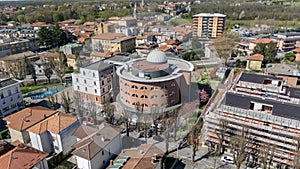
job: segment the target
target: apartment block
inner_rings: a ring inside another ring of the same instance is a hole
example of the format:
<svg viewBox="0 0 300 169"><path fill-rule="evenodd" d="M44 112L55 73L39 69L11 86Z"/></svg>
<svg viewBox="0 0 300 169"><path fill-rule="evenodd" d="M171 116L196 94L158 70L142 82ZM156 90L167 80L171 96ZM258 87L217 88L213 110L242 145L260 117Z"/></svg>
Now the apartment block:
<svg viewBox="0 0 300 169"><path fill-rule="evenodd" d="M92 37L92 47L93 51L104 52L130 52L135 49L135 37L126 36L126 35L118 33L102 33L104 34L97 35Z"/></svg>
<svg viewBox="0 0 300 169"><path fill-rule="evenodd" d="M256 74L238 73L232 80L229 80L226 91L220 90L218 97L207 108L203 116L205 121L204 128L204 133L203 137L207 144L208 145L213 147L220 142L217 135L225 130L225 141L223 142L226 148L224 151L231 152L229 145L231 136L241 133L242 130L247 131L247 138L254 141L257 146L253 147L258 149L264 144L270 145L271 147L275 147L272 165L275 167L291 167L297 159L297 147L299 147L299 143L297 140L300 134L300 118L299 114L300 108L300 88L296 88L295 86L289 86L285 78L279 77ZM228 121L227 129L222 128L220 124L220 120L224 120ZM252 162L259 163L256 159Z"/></svg>
<svg viewBox="0 0 300 169"><path fill-rule="evenodd" d="M21 82L17 80L11 79L8 79L0 81L0 117L2 118L14 113L25 107L21 90L20 91L20 86Z"/></svg>
<svg viewBox="0 0 300 169"><path fill-rule="evenodd" d="M201 14L194 15L193 18L193 36L198 37L203 37L214 38L218 36L222 35L225 25L225 21L226 15L217 13L199 13Z"/></svg>
<svg viewBox="0 0 300 169"><path fill-rule="evenodd" d="M91 101L92 101L99 105L106 102L110 100L111 96L112 86L112 84L114 73L113 65L104 62L104 61L100 60L81 68L79 73L74 73L72 74L73 84L73 88L75 92L79 92L83 102L87 103Z"/></svg>
<svg viewBox="0 0 300 169"><path fill-rule="evenodd" d="M296 48L296 42L299 41L300 41L300 32L289 32L285 33L280 33L273 35L275 36L270 38L274 40L277 42L277 46L278 50L285 51L283 52L291 51Z"/></svg>
<svg viewBox="0 0 300 169"><path fill-rule="evenodd" d="M30 39L21 39L5 43L1 43L0 46L0 58L6 56L14 54L16 54L28 51L37 51L39 48L38 43L38 39L36 38L32 38Z"/></svg>

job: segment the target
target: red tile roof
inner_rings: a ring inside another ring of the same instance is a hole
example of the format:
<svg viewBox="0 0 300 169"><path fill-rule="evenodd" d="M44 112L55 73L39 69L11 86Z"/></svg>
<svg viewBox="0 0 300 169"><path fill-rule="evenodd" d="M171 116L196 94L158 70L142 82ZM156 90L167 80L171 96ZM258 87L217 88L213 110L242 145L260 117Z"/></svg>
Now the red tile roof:
<svg viewBox="0 0 300 169"><path fill-rule="evenodd" d="M293 51L293 52L298 53L300 53L300 48L295 48Z"/></svg>
<svg viewBox="0 0 300 169"><path fill-rule="evenodd" d="M258 38L260 39L252 40L251 43L260 44L258 43L267 44L272 42L276 42L275 41L268 38Z"/></svg>
<svg viewBox="0 0 300 169"><path fill-rule="evenodd" d="M69 114L61 113L63 112L58 112L58 113L36 124L29 128L28 131L38 134L44 133L46 131L50 131L50 132L58 134L59 133L66 128L70 126L77 121L78 121L77 117L73 116Z"/></svg>
<svg viewBox="0 0 300 169"><path fill-rule="evenodd" d="M264 57L263 55L259 54L254 54L256 55L248 56L247 60L261 61L263 61Z"/></svg>
<svg viewBox="0 0 300 169"><path fill-rule="evenodd" d="M25 130L39 122L57 113L58 112L41 106L35 106L37 107L26 108L5 118L3 119L10 122L7 125L8 127L18 131L22 131Z"/></svg>
<svg viewBox="0 0 300 169"><path fill-rule="evenodd" d="M12 143L15 147L15 148L9 151L5 154L1 156L0 157L0 169L29 169L33 167L48 156L49 155L45 153L28 146L24 144L19 141L16 141Z"/></svg>
<svg viewBox="0 0 300 169"><path fill-rule="evenodd" d="M176 42L176 40L170 39L168 40L166 40L165 43L167 43L169 45L174 45Z"/></svg>

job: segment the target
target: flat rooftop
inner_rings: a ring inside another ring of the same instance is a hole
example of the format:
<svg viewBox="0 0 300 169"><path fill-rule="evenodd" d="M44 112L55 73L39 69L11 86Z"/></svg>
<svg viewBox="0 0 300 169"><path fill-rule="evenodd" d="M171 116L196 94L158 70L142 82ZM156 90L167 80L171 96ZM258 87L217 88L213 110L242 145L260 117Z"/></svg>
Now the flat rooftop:
<svg viewBox="0 0 300 169"><path fill-rule="evenodd" d="M258 74L242 73L242 74L239 80L240 81L248 82L253 83L264 84L264 80L268 79L273 80L283 80L283 78L279 78L274 76L270 76L266 75Z"/></svg>
<svg viewBox="0 0 300 169"><path fill-rule="evenodd" d="M117 72L118 76L124 79L126 79L130 81L135 81L145 83L157 82L161 82L171 80L181 76L182 75L181 73L185 71L189 72L193 71L194 67L193 64L187 61L181 59L169 57L167 63L170 65L169 70L169 75L159 77L148 79L147 79L143 77L139 77L132 74L132 70L133 66L135 63L140 61L145 60L145 58L141 58L133 60L130 61L125 64L117 69ZM128 68L128 69L126 68L127 66Z"/></svg>
<svg viewBox="0 0 300 169"><path fill-rule="evenodd" d="M102 60L101 60L94 62L87 65L88 66L82 67L85 69L96 70L101 71L99 70L104 70L112 66L111 64L106 63Z"/></svg>
<svg viewBox="0 0 300 169"><path fill-rule="evenodd" d="M0 82L0 88L1 88L12 85L12 84L21 83L19 81L11 79L6 79L1 81Z"/></svg>
<svg viewBox="0 0 300 169"><path fill-rule="evenodd" d="M226 15L218 13L200 13L198 14L192 16L194 17L226 17Z"/></svg>
<svg viewBox="0 0 300 169"><path fill-rule="evenodd" d="M290 103L282 102L275 100L263 97L255 97L247 95L235 93L227 92L223 100L223 104L229 106L235 107L247 110L250 110L250 106L251 102L255 102L264 104L271 105L273 106L272 115L296 120L300 120L300 105Z"/></svg>

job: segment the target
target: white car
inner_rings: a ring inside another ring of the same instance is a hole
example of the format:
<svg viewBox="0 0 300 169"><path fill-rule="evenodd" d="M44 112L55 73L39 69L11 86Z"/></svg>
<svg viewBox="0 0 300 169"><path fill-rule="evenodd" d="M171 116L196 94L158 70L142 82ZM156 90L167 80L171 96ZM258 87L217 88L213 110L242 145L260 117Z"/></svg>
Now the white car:
<svg viewBox="0 0 300 169"><path fill-rule="evenodd" d="M235 164L234 163L233 157L227 156L223 156L221 159L223 162L231 164Z"/></svg>

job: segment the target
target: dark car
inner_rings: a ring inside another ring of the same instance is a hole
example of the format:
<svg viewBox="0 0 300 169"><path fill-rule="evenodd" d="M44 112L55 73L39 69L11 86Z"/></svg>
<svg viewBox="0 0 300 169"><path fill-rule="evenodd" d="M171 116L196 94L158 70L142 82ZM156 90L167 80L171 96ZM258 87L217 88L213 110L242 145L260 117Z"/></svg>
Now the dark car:
<svg viewBox="0 0 300 169"><path fill-rule="evenodd" d="M141 138L145 137L145 132L140 132L139 134L139 138ZM147 132L146 135L147 138L152 137L152 133L151 132Z"/></svg>

